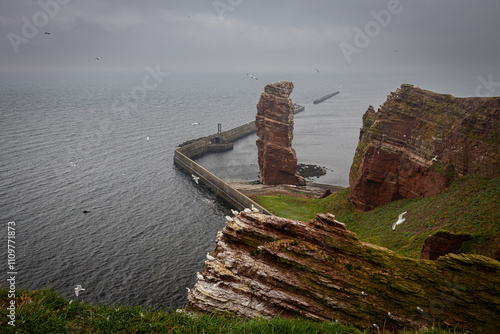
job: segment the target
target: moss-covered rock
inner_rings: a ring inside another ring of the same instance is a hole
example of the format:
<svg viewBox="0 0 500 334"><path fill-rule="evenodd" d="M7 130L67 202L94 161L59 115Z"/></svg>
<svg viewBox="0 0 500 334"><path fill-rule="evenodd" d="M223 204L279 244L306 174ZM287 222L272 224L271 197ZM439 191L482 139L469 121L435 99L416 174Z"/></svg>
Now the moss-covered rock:
<svg viewBox="0 0 500 334"><path fill-rule="evenodd" d="M188 310L196 312L230 311L246 317L261 315L268 318L278 315L285 317L305 317L318 320L329 321L335 319L363 328L372 327L374 323L385 327L385 331L394 333L404 328L456 327L468 330L488 333L495 331L500 312L500 262L484 256L468 254L449 254L434 261L413 259L401 256L388 249L360 241L355 234L343 228L332 215L321 215L307 223L267 215L242 213L235 218L236 224L227 224L213 253L215 260L207 262L203 273L204 279L198 281L188 294Z"/></svg>

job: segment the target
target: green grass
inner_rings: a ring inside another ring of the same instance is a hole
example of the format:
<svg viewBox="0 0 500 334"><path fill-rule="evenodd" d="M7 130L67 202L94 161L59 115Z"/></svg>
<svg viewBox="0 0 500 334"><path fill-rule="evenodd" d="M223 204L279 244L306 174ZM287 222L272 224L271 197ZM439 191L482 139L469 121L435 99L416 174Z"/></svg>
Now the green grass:
<svg viewBox="0 0 500 334"><path fill-rule="evenodd" d="M8 325L7 311L6 307L10 301L8 297L8 289L0 288L0 301L2 305L0 319L1 333L25 333L34 334L41 333L45 334L52 333L207 333L281 333L285 334L292 333L349 333L354 334L369 333L368 329L363 332L353 327L329 322L317 322L299 319L283 319L278 317L268 320L263 318L255 319L243 319L229 315L219 316L208 314L197 316L187 313L169 312L165 310L153 311L137 306L96 306L74 300L70 302L52 290L48 289L40 290L27 290L17 291L15 327ZM406 333L447 334L463 332L436 330L423 331Z"/></svg>
<svg viewBox="0 0 500 334"><path fill-rule="evenodd" d="M421 249L427 236L436 232L440 229L455 233L468 233L473 235L473 239L465 243L460 252L466 252L492 256L498 248L500 231L500 178L486 178L475 176L469 176L457 180L446 190L439 195L427 198L399 200L367 213L358 212L349 201L349 188L323 199L301 198L281 194L257 196L256 200L264 207L276 215L283 217L306 222L314 218L318 212L330 212L336 215L336 219L346 224L348 229L356 233L361 240L388 248L402 255L419 259ZM392 231L392 223L397 220L398 215L407 210L406 222L396 227L396 231Z"/></svg>

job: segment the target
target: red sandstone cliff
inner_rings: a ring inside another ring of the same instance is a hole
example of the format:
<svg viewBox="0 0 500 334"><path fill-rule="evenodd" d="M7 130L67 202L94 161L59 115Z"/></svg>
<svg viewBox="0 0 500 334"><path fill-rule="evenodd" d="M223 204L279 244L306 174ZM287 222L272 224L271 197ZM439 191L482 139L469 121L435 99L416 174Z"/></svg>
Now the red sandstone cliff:
<svg viewBox="0 0 500 334"><path fill-rule="evenodd" d="M358 145L350 172L351 201L361 210L368 211L398 199L407 198L434 196L447 187L453 178L469 174L478 174L484 176L500 176L500 97L481 97L457 98L450 95L434 93L409 85L403 85L390 94L384 104L376 112L371 105L363 117L363 124Z"/></svg>
<svg viewBox="0 0 500 334"><path fill-rule="evenodd" d="M270 185L286 184L299 185L304 185L305 181L297 171L297 160L295 151L292 146L294 118L294 107L292 101L289 97L293 89L293 83L288 81L284 81L266 85L257 106L256 125L256 129L259 139L257 140L258 154L258 159L260 170L260 180L263 184Z"/></svg>

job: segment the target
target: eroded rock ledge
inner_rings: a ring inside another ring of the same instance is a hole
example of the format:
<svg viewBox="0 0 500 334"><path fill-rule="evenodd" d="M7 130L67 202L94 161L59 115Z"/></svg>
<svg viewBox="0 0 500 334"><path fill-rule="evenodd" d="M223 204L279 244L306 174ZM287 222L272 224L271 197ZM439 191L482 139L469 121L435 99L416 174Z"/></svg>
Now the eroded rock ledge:
<svg viewBox="0 0 500 334"><path fill-rule="evenodd" d="M431 92L409 85L403 85L390 94L382 106L376 111L371 105L363 117L363 124L358 145L350 172L351 201L361 210L368 211L398 199L433 196L437 194L448 186L451 179L469 174L477 174L488 177L500 176L500 131L498 125L500 121L500 97L480 97L458 98L450 95Z"/></svg>
<svg viewBox="0 0 500 334"><path fill-rule="evenodd" d="M362 242L331 214L318 214L316 219L306 223L256 213L241 213L228 223L216 241L216 247L211 254L216 260L207 260L203 274L203 280L199 279L188 293L187 310L193 312L230 311L245 317L263 316L268 317L280 316L285 318L301 316L322 321L339 321L363 328L372 327L376 324L387 332L396 332L403 328L421 328L446 325L481 332L494 332L500 313L500 262L478 255L462 255L448 254L435 261L404 258L387 249Z"/></svg>

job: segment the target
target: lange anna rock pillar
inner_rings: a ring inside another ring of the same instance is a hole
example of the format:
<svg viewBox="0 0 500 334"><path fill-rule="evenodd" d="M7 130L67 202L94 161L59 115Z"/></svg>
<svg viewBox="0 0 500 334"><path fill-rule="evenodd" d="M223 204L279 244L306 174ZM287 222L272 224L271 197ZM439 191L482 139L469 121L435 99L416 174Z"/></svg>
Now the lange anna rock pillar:
<svg viewBox="0 0 500 334"><path fill-rule="evenodd" d="M256 125L256 129L258 137L257 143L258 151L258 159L260 171L260 179L261 183L268 185L288 184L297 185L305 185L305 181L297 171L297 160L295 151L292 146L294 118L294 107L289 96L293 90L293 83L288 81L283 81L266 85L257 106Z"/></svg>

